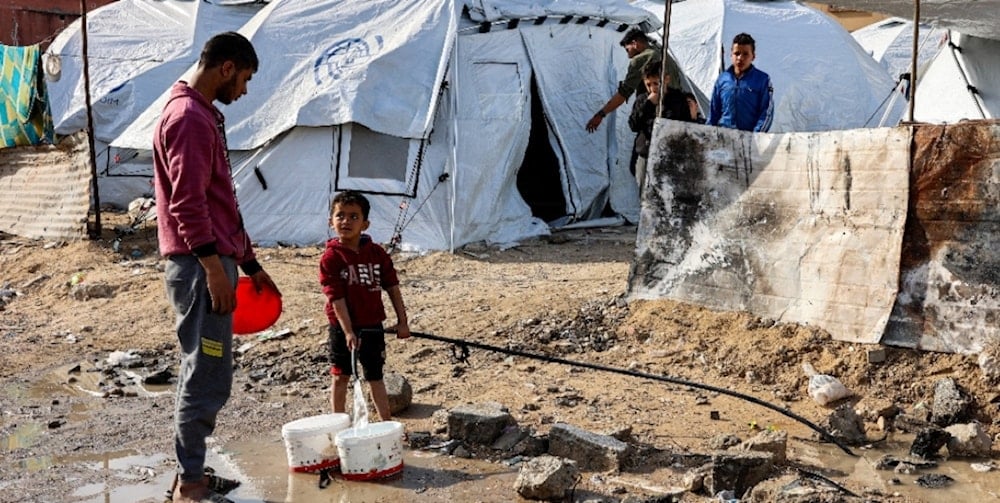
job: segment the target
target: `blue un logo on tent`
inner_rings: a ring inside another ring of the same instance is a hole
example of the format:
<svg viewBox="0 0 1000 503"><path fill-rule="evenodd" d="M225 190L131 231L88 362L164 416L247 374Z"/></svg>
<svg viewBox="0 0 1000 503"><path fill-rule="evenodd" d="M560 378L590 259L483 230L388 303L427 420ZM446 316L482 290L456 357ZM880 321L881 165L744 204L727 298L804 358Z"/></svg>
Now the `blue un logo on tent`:
<svg viewBox="0 0 1000 503"><path fill-rule="evenodd" d="M322 52L314 64L314 77L317 85L321 85L327 80L337 81L347 72L354 68L364 65L382 48L383 42L382 36L373 36L374 46L361 38L349 38L336 42Z"/></svg>

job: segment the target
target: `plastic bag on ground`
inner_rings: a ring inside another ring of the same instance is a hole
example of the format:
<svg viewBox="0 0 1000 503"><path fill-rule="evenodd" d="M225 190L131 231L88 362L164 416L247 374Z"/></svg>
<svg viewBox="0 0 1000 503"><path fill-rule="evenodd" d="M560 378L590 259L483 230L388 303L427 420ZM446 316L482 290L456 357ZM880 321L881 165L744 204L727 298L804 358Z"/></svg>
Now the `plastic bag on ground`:
<svg viewBox="0 0 1000 503"><path fill-rule="evenodd" d="M806 362L802 364L804 371L809 378L808 393L818 404L825 406L831 403L850 396L854 394L836 378L830 375L823 374L819 374L810 363Z"/></svg>

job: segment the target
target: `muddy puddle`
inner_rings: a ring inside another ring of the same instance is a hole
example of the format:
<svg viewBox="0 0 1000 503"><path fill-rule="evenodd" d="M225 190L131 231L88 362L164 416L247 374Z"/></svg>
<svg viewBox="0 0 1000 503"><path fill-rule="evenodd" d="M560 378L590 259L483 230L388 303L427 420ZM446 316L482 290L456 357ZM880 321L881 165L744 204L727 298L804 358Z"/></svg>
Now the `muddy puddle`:
<svg viewBox="0 0 1000 503"><path fill-rule="evenodd" d="M454 457L435 451L405 450L403 472L389 479L372 482L347 481L335 474L327 487L321 489L319 475L290 473L280 430L269 438L212 446L207 463L223 476L243 480L244 484L228 496L238 503L261 502L342 502L451 501L508 502L518 499L513 487L520 466ZM913 437L900 434L880 444L878 449L854 448L857 457L848 456L835 446L794 439L789 441L788 456L795 463L845 486L873 488L884 494L897 494L928 503L945 503L1000 500L1000 471L977 472L975 464L998 466L989 460L942 460L937 467L906 474L875 468L878 460L887 454L905 460ZM32 471L71 466L65 486L74 488L65 501L88 503L137 502L162 502L173 477L173 455L166 452L146 453L111 447L104 453L61 456L41 456L19 461L20 468ZM668 467L641 473L585 473L576 492L576 501L615 493L620 500L622 488L631 493L660 494L675 490L684 474ZM20 392L7 391L10 399L19 394L35 397L65 396L67 392L92 398L73 404L70 421L87 422L105 404L98 391L99 374L83 372L70 384L62 377L45 378ZM0 456L7 451L28 448L44 440L48 426L45 422L22 422L0 439ZM939 488L920 487L916 479L926 474L947 475L954 482ZM137 395L172 392L167 388L138 386ZM65 377L67 369L61 369L52 375Z"/></svg>

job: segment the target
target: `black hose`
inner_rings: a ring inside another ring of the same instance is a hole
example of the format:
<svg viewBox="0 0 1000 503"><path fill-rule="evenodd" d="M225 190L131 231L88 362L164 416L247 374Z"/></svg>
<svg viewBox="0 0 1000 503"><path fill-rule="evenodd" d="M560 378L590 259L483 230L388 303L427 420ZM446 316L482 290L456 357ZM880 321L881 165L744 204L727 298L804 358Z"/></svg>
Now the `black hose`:
<svg viewBox="0 0 1000 503"><path fill-rule="evenodd" d="M475 342L461 340L425 333L410 331L412 337L432 340L457 345L467 352L467 347L470 347L522 357L603 371L671 383L715 392L748 401L772 410L797 421L807 426L819 434L826 440L835 444L849 455L857 457L849 448L833 435L806 419L785 409L751 396L726 389L664 375L657 375L583 362L579 362L516 350L503 348Z"/></svg>

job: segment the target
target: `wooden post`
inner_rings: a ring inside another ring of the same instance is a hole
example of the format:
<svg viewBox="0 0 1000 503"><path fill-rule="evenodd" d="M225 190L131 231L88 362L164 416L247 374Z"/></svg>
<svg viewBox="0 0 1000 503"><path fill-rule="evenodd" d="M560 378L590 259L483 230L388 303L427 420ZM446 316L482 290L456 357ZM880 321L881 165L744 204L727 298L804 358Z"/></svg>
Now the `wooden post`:
<svg viewBox="0 0 1000 503"><path fill-rule="evenodd" d="M913 35L912 45L911 64L910 81L908 111L908 122L914 122L915 99L915 94L917 83L917 72L919 44L920 5L920 0L914 0Z"/></svg>
<svg viewBox="0 0 1000 503"><path fill-rule="evenodd" d="M81 8L81 45L85 98L87 113L87 132L89 148L89 161L91 173L91 183L95 218L94 225L88 229L90 239L95 240L100 239L102 232L100 202L94 138L93 115L90 88L87 25L87 7L86 0L81 0L80 4Z"/></svg>
<svg viewBox="0 0 1000 503"><path fill-rule="evenodd" d="M669 56L669 45L670 23L672 0L665 0L662 41L661 67L660 82L658 92L660 98L656 104L656 117L659 118L662 114L662 98L665 86L664 83L667 70L667 63ZM674 85L680 87L680 81Z"/></svg>

